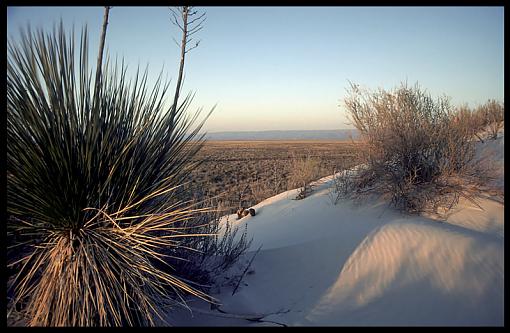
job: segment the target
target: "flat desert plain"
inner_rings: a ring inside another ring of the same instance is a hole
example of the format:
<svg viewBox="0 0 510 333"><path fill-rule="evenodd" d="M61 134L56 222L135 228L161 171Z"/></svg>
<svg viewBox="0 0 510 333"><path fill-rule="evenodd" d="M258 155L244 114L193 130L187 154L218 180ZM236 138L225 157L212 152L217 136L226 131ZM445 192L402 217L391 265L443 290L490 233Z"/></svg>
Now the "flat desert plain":
<svg viewBox="0 0 510 333"><path fill-rule="evenodd" d="M246 207L254 205L265 199L292 188L291 172L294 160L310 158L316 161L317 179L330 175L337 171L352 167L357 164L363 151L361 144L351 140L293 140L289 141L274 140L270 141L208 141L195 159L205 160L192 174L191 183L197 191L208 197L215 196L215 201L231 213L241 206Z"/></svg>

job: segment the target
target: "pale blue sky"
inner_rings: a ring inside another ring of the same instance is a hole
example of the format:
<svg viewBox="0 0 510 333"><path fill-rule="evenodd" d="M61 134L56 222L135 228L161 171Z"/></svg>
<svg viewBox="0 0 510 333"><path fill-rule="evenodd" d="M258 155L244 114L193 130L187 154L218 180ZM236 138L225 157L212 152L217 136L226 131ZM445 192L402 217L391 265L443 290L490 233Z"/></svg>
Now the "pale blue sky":
<svg viewBox="0 0 510 333"><path fill-rule="evenodd" d="M203 107L206 111L217 103L217 108L206 124L206 130L213 132L227 130L326 129L349 128L342 100L351 81L370 88L392 88L406 80L413 85L417 81L434 96L449 95L453 104L467 103L474 107L490 98L504 102L504 7L197 7L208 16L203 28L196 36L202 41L199 47L190 52L186 60L184 92L197 91L193 108ZM106 43L109 53L124 58L131 68L148 63L151 77L157 76L163 65L168 76L175 84L180 51L171 38L180 39L179 32L171 23L169 10L165 7L113 7L110 12ZM103 14L103 7L8 7L7 35L18 39L20 27L30 23L32 27L50 28L62 18L66 28L74 24L77 37L83 24L88 24L92 46L90 64L94 64Z"/></svg>

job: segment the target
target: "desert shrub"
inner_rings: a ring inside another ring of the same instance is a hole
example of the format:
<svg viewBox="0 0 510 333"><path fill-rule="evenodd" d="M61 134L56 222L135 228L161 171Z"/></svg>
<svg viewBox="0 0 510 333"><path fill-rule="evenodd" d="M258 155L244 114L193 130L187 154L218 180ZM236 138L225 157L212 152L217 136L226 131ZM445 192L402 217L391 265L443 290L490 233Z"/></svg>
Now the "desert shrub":
<svg viewBox="0 0 510 333"><path fill-rule="evenodd" d="M488 139L496 139L499 131L503 125L504 117L504 105L493 100L489 100L483 105L478 108L478 112L483 118L485 123L488 128Z"/></svg>
<svg viewBox="0 0 510 333"><path fill-rule="evenodd" d="M62 25L52 34L24 32L20 44L8 42L7 85L7 182L8 238L22 258L10 264L19 267L13 287L14 304L25 303L30 325L40 326L139 325L152 325L167 305L171 305L189 294L211 301L210 297L179 278L179 273L167 264L166 258L176 254L187 260L184 240L190 237L203 239L211 236L190 228L190 223L206 210L183 200L180 186L199 161L191 161L203 144L203 137L198 134L204 122L197 123L198 112L189 116L186 111L192 98L189 94L178 107L165 108L164 99L168 85L161 82L161 75L151 91L146 88L147 71L128 83L125 65L106 63L97 99L93 97L94 86L87 59L88 49L86 28L81 34L79 54L75 55L75 37L66 38Z"/></svg>
<svg viewBox="0 0 510 333"><path fill-rule="evenodd" d="M458 127L458 130L463 131L467 137L471 136L478 139L482 144L484 141L484 137L483 132L486 126L486 123L483 116L479 113L471 109L467 105L463 105L456 108L453 114L453 118L454 126Z"/></svg>
<svg viewBox="0 0 510 333"><path fill-rule="evenodd" d="M317 179L319 172L320 161L316 158L306 155L308 156L300 157L295 156L291 159L288 185L289 183L289 188L298 188L298 194L296 199L302 199L306 197L311 193L312 187L311 182Z"/></svg>
<svg viewBox="0 0 510 333"><path fill-rule="evenodd" d="M475 137L480 141L484 143L484 139L496 139L498 131L500 130L503 125L504 117L504 105L493 100L489 100L488 102L474 109L470 109L468 106L464 105L457 107L452 115L454 124L459 130L464 131L467 135Z"/></svg>
<svg viewBox="0 0 510 333"><path fill-rule="evenodd" d="M364 163L353 170L345 172L335 178L339 195L361 198L371 193L375 193L389 197L392 205L401 210L409 212L418 212L430 209L437 212L439 207L452 207L457 201L460 195L466 195L461 185L470 182L476 182L478 170L474 161L474 142L469 140L470 134L454 120L454 110L445 96L434 100L417 85L410 87L403 85L393 91L380 90L375 92L364 90L353 84L345 102L351 121L358 130L365 145L365 154Z"/></svg>

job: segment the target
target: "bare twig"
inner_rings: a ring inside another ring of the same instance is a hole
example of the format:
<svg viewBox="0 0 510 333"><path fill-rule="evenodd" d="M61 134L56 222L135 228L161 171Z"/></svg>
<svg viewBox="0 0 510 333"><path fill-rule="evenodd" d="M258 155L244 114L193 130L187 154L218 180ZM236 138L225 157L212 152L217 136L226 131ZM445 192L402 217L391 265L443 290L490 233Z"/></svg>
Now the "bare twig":
<svg viewBox="0 0 510 333"><path fill-rule="evenodd" d="M248 270L252 263L254 259L262 247L262 243L260 246L254 254L249 263L246 267L245 269L241 275L237 284L232 293L232 295L234 295L238 288L244 276Z"/></svg>

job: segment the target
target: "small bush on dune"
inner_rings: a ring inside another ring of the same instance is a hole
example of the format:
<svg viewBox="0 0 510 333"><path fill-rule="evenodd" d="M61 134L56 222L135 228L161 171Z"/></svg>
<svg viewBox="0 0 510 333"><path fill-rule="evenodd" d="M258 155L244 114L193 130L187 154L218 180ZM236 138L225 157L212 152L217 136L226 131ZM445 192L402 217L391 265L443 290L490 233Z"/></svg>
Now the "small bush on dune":
<svg viewBox="0 0 510 333"><path fill-rule="evenodd" d="M59 31L46 36L42 31L22 33L22 44L8 43L7 88L7 178L8 240L22 256L18 262L10 264L20 267L14 286L15 303L25 302L30 326L153 325L167 305L180 301L184 295L191 294L210 301L210 297L179 278L179 272L168 266L168 257L179 255L184 260L191 249L185 241L192 237L202 240L214 231L196 227L204 222L196 217L208 209L185 202L179 190L182 183L197 164L192 159L203 144L203 137L198 134L203 122L196 124L198 113L188 117L186 111L192 98L191 94L176 108L165 109L163 101L168 85L162 85L160 78L151 91L146 89L147 71L128 84L125 66L113 66L107 62L96 100L87 60L87 31L82 32L79 54L75 56L74 38L66 38L61 24Z"/></svg>
<svg viewBox="0 0 510 333"><path fill-rule="evenodd" d="M418 86L410 87L404 85L390 92L383 90L372 92L364 90L353 84L349 95L345 102L353 124L357 128L366 147L364 164L354 172L346 172L336 180L339 194L361 198L371 193L378 193L389 197L392 205L399 209L409 212L417 212L428 210L437 211L439 207L450 208L456 203L460 195L468 195L462 185L468 183L478 183L480 171L474 159L474 142L470 139L470 131L453 120L455 114L447 98L439 98L436 102Z"/></svg>
<svg viewBox="0 0 510 333"><path fill-rule="evenodd" d="M483 105L479 107L476 112L482 117L484 123L488 128L488 139L496 139L499 131L502 128L504 119L504 105L493 100L489 100Z"/></svg>
<svg viewBox="0 0 510 333"><path fill-rule="evenodd" d="M467 133L477 138L482 142L486 139L496 139L499 131L502 128L504 119L504 105L493 100L489 100L484 104L474 109L470 109L469 107L465 106L458 107L455 111L453 117L456 126L458 126Z"/></svg>
<svg viewBox="0 0 510 333"><path fill-rule="evenodd" d="M306 197L310 194L312 190L312 186L310 183L315 180L316 180L319 174L320 161L317 159L310 156L303 157L294 157L291 162L290 167L289 179L288 183L290 188L298 188L298 194L296 199L302 199Z"/></svg>
<svg viewBox="0 0 510 333"><path fill-rule="evenodd" d="M486 123L483 117L478 113L474 111L464 104L463 106L457 107L453 115L453 121L455 126L459 128L459 130L464 132L467 137L471 136L478 139L480 142L484 142L483 133L486 126Z"/></svg>

